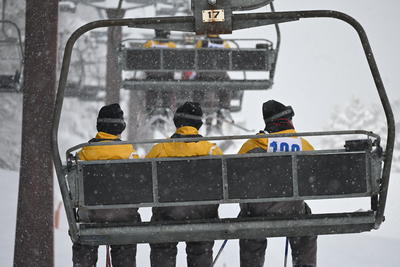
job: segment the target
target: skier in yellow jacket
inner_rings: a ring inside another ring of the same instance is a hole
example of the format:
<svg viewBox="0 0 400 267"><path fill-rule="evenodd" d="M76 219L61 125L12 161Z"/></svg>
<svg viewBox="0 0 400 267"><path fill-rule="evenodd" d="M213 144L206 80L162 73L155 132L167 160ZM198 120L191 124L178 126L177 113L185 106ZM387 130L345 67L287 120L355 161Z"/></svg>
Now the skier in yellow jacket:
<svg viewBox="0 0 400 267"><path fill-rule="evenodd" d="M88 143L101 142L116 142L120 141L120 135L124 130L126 126L123 116L123 112L118 104L113 104L104 106L100 109L97 120L97 128L98 132L95 138L91 139ZM90 146L83 147L77 154L78 160L109 160L120 159L139 158L133 146L129 144L119 145ZM131 222L140 221L140 216L137 211L137 208L125 209L115 209L97 210L95 211L82 208L78 210L78 216L80 221L91 222ZM136 243L129 245L111 245L111 251L112 265L115 267L136 267ZM73 243L73 267L90 267L95 266L98 258L98 246L83 245L78 243Z"/></svg>
<svg viewBox="0 0 400 267"><path fill-rule="evenodd" d="M309 214L312 212L303 200L298 201L292 201L260 203L253 203L241 204L241 211L238 217L257 217L280 216L290 216L302 214ZM251 139L245 142L241 148L238 154L250 153L281 152L314 150L311 144L303 138L299 137L289 137L285 138L265 138ZM286 106L274 100L270 100L263 104L263 116L265 123L265 130L271 134L276 134L295 133L292 119L294 112L290 106ZM308 236L306 237L289 237L292 253L293 267L316 267L317 236ZM260 239L254 239L240 240L240 267L260 267L264 266L265 252L267 245L267 240L264 238ZM264 130L259 132L264 135Z"/></svg>
<svg viewBox="0 0 400 267"><path fill-rule="evenodd" d="M146 156L146 158L177 157L185 157L215 155L221 155L222 151L214 144L207 141L201 141L197 142L160 143L155 145ZM218 205L201 205L197 206L161 207L152 209L153 213L151 221L177 221L199 219L209 219L218 217ZM196 102L186 102L176 110L174 117L174 123L177 129L171 138L177 138L200 137L198 131L202 125L202 111L200 105ZM212 267L212 255L213 241L205 242L186 242L187 264L188 267ZM150 244L151 248L151 253L150 258L152 267L176 267L177 243L161 243L159 244Z"/></svg>

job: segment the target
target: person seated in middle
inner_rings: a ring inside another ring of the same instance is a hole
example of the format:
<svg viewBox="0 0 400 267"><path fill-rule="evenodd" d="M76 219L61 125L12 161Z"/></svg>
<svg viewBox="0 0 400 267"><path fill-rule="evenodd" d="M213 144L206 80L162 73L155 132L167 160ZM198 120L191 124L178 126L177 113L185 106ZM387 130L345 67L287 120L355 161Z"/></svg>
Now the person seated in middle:
<svg viewBox="0 0 400 267"><path fill-rule="evenodd" d="M222 155L221 149L214 144L207 141L200 141L196 142L188 142L162 143L154 145L145 158L180 157L206 156L209 155ZM176 221L202 219L211 219L218 218L218 204L212 205L185 206L163 207L153 207L152 214L151 222L166 221ZM201 137L198 132L202 124L202 117L203 113L199 103L195 102L186 102L176 110L173 120L176 127L176 131L170 138L178 138ZM214 241L204 241L200 242L186 242L187 264L188 267L211 267L213 262L212 256ZM170 243L164 243L150 244L151 250L150 258L152 267L176 267L177 242Z"/></svg>

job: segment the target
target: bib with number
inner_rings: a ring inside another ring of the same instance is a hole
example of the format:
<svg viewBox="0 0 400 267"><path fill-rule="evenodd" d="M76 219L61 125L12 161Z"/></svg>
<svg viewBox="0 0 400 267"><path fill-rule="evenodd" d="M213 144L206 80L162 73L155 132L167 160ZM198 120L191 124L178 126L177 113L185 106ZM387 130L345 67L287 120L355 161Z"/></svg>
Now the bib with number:
<svg viewBox="0 0 400 267"><path fill-rule="evenodd" d="M302 145L301 138L298 138L288 137L286 138L268 138L268 147L267 151L270 152L288 152L301 151L302 149Z"/></svg>

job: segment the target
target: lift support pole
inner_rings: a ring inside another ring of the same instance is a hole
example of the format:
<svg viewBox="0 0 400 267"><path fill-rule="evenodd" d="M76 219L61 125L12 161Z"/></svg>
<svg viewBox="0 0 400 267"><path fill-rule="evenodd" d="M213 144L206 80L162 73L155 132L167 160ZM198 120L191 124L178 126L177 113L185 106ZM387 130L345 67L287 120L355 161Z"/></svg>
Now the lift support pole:
<svg viewBox="0 0 400 267"><path fill-rule="evenodd" d="M119 103L120 98L121 76L121 71L118 62L118 48L121 42L122 38L122 27L109 27L107 30L107 40L106 73L106 98L105 100L106 104ZM124 9L116 8L118 9L106 9L107 17L110 19L116 19L123 18L125 13Z"/></svg>
<svg viewBox="0 0 400 267"><path fill-rule="evenodd" d="M51 158L51 125L55 95L57 50L58 0L26 0L26 23L24 80L22 134L21 162L16 229L14 256L14 267L33 266L44 266L49 267L54 266L53 210L53 166Z"/></svg>

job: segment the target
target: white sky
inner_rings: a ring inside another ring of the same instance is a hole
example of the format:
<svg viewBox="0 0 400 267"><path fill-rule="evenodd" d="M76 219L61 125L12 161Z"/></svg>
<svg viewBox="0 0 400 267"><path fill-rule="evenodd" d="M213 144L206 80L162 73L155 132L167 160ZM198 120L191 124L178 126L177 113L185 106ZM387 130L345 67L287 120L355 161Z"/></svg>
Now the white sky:
<svg viewBox="0 0 400 267"><path fill-rule="evenodd" d="M360 42L356 33L349 25L338 20L330 19L305 19L300 21L281 24L282 42L273 90L250 92L246 92L244 99L243 111L239 116L246 121L247 127L251 129L262 129L261 104L268 99L276 99L294 107L296 113L295 120L295 125L299 131L321 130L326 126L334 107L348 104L352 98L360 98L365 103L379 104L379 99ZM275 0L275 7L277 11L321 9L328 9L340 11L352 16L362 24L368 36L389 97L392 100L400 98L400 79L396 67L400 59L400 36L398 28L400 21L398 14L400 7L400 2L395 0L383 0L379 1L367 0L302 0ZM225 37L270 38L274 41L275 35L271 32L272 27L261 27L253 29L239 31ZM153 16L152 8L147 8L141 11L141 16ZM98 19L94 11L88 20ZM116 5L119 1L113 0L108 0L109 4ZM130 11L126 15L137 14L137 11ZM262 12L266 8L258 10Z"/></svg>
<svg viewBox="0 0 400 267"><path fill-rule="evenodd" d="M340 21L331 19L305 19L298 22L285 23L281 26L282 36L282 42L276 75L275 84L272 90L265 92L254 92L245 94L244 114L261 114L261 103L270 98L280 100L288 105L292 105L296 111L295 124L301 131L319 130L326 125L334 106L348 103L354 97L361 98L364 103L379 103L379 99L357 34L350 26ZM355 0L351 1L341 0L306 0L302 1L283 0L275 2L275 9L283 10L331 9L347 13L359 21L366 31L368 36L389 97L394 100L400 98L400 81L396 66L400 60L400 39L398 27L400 19L397 13L400 6L400 2L393 0L376 1L368 0ZM248 121L248 128L255 128L262 123L261 116L258 120ZM261 36L261 29L250 36Z"/></svg>

